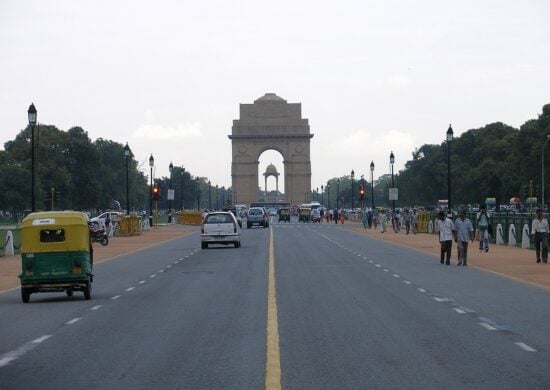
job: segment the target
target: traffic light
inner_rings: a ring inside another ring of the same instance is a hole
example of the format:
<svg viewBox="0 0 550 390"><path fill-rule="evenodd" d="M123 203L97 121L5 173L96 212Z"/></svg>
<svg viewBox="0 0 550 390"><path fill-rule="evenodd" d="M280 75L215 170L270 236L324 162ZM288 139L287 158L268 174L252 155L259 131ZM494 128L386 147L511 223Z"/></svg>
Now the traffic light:
<svg viewBox="0 0 550 390"><path fill-rule="evenodd" d="M522 197L525 201L529 195L527 189L527 185L523 185L522 190Z"/></svg>
<svg viewBox="0 0 550 390"><path fill-rule="evenodd" d="M537 197L538 199L539 195L539 187L540 186L536 185L534 187L534 197Z"/></svg>
<svg viewBox="0 0 550 390"><path fill-rule="evenodd" d="M157 201L158 200L160 199L160 190L157 184L154 184L153 188L152 199Z"/></svg>
<svg viewBox="0 0 550 390"><path fill-rule="evenodd" d="M61 198L61 192L59 191L55 191L54 195L54 199L56 203L60 202Z"/></svg>
<svg viewBox="0 0 550 390"><path fill-rule="evenodd" d="M364 185L361 184L359 187L359 195L361 200L364 200L365 198L365 190Z"/></svg>

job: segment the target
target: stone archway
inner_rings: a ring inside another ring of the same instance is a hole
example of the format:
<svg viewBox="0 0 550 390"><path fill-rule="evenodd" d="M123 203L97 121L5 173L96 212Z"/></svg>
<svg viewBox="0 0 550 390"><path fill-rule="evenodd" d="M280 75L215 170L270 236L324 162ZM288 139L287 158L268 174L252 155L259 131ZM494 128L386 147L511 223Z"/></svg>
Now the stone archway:
<svg viewBox="0 0 550 390"><path fill-rule="evenodd" d="M259 175L258 171L259 157L265 150L276 150L283 156L284 172L284 194L287 201L294 205L304 203L311 186L310 139L314 136L310 132L308 120L301 117L301 103L288 103L280 97L272 93L268 93L251 104L240 104L240 118L233 121L232 134L228 136L232 142L232 187L234 204L247 204L258 201L259 195L258 181Z"/></svg>

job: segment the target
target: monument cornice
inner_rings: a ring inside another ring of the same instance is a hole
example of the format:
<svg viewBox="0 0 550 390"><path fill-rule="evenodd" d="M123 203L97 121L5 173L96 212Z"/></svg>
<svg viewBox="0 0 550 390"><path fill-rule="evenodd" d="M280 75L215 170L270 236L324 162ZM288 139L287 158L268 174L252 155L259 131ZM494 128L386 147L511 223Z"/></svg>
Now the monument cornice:
<svg viewBox="0 0 550 390"><path fill-rule="evenodd" d="M288 134L266 135L257 135L249 134L251 135L242 134L237 135L228 135L228 139L279 139L283 140L291 138L294 139L309 139L313 138L314 134Z"/></svg>

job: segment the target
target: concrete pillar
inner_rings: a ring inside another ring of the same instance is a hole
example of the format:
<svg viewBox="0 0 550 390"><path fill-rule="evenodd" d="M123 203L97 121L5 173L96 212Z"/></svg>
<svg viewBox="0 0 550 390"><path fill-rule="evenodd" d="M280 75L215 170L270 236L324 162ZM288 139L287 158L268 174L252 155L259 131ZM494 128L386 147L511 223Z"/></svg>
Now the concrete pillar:
<svg viewBox="0 0 550 390"><path fill-rule="evenodd" d="M531 245L530 242L529 232L529 228L528 224L524 224L522 230L522 248L527 249L529 249Z"/></svg>
<svg viewBox="0 0 550 390"><path fill-rule="evenodd" d="M13 237L12 231L8 231L6 235L5 250L5 256L14 256L14 252Z"/></svg>
<svg viewBox="0 0 550 390"><path fill-rule="evenodd" d="M508 246L515 246L516 244L516 234L515 225L513 224L511 224L509 228L508 242Z"/></svg>
<svg viewBox="0 0 550 390"><path fill-rule="evenodd" d="M498 224L497 227L496 245L504 245L504 241L503 230L502 224Z"/></svg>

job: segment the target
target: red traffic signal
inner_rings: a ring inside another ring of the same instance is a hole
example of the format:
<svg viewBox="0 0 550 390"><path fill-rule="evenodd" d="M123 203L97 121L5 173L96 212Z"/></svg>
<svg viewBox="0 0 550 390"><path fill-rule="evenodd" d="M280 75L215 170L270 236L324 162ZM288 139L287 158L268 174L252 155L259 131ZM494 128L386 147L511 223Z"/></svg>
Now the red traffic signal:
<svg viewBox="0 0 550 390"><path fill-rule="evenodd" d="M155 200L159 200L160 198L160 190L156 183L154 184L152 192L152 199Z"/></svg>
<svg viewBox="0 0 550 390"><path fill-rule="evenodd" d="M365 196L365 189L363 185L360 185L359 188L359 195L361 200L364 200Z"/></svg>

